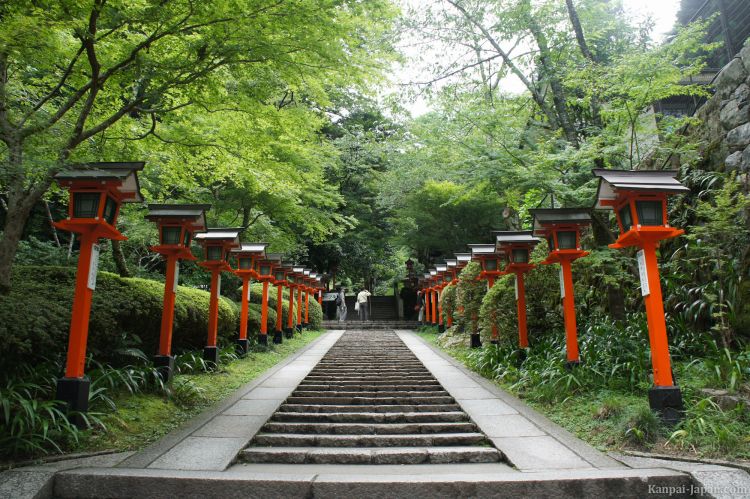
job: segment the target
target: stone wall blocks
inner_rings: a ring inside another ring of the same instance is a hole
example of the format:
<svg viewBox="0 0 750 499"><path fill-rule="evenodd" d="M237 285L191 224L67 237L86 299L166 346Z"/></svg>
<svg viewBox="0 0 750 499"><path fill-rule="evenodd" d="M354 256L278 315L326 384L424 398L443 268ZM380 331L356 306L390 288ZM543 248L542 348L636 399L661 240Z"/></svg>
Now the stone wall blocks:
<svg viewBox="0 0 750 499"><path fill-rule="evenodd" d="M746 72L750 73L750 44L746 42L745 46L741 49L739 53L739 57L742 61L744 65Z"/></svg>
<svg viewBox="0 0 750 499"><path fill-rule="evenodd" d="M746 123L731 130L727 135L727 145L733 150L744 148L750 144L750 123Z"/></svg>
<svg viewBox="0 0 750 499"><path fill-rule="evenodd" d="M739 170L742 161L743 151L736 151L728 156L725 161L725 171L729 172Z"/></svg>
<svg viewBox="0 0 750 499"><path fill-rule="evenodd" d="M721 109L719 117L721 124L725 130L730 130L750 121L750 108L746 100L731 99Z"/></svg>
<svg viewBox="0 0 750 499"><path fill-rule="evenodd" d="M740 169L744 172L746 172L750 171L750 145L746 147L742 153L742 157L740 165Z"/></svg>
<svg viewBox="0 0 750 499"><path fill-rule="evenodd" d="M732 94L735 89L748 78L748 72L745 68L743 61L740 57L735 57L732 61L723 68L717 77L715 83L716 93L719 98L725 98Z"/></svg>

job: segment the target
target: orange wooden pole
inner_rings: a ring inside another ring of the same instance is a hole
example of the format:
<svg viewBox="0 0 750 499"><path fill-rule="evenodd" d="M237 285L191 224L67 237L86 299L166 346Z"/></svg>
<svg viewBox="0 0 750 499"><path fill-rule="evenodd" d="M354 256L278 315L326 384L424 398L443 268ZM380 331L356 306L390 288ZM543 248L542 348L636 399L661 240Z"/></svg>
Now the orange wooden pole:
<svg viewBox="0 0 750 499"><path fill-rule="evenodd" d="M309 290L305 290L305 319L304 323L307 324L309 323L309 298L310 298L309 294Z"/></svg>
<svg viewBox="0 0 750 499"><path fill-rule="evenodd" d="M93 294L93 290L88 287L89 274L91 263L93 246L98 240L90 233L81 233L80 238L80 249L77 269L75 291L72 309L65 375L66 378L82 378L84 375L90 312Z"/></svg>
<svg viewBox="0 0 750 499"><path fill-rule="evenodd" d="M282 325L283 317L282 319L283 307L282 301L283 299L283 285L277 285L277 304L276 308L277 316L276 323L275 327L276 331L282 331Z"/></svg>
<svg viewBox="0 0 750 499"><path fill-rule="evenodd" d="M436 297L438 304L438 325L441 326L443 325L443 315L442 302L441 298L442 290L440 291L436 291Z"/></svg>
<svg viewBox="0 0 750 499"><path fill-rule="evenodd" d="M662 295L656 250L658 243L654 242L645 242L643 246L649 290L649 294L644 297L648 325L651 350L652 365L654 373L654 385L659 386L674 386L672 374Z"/></svg>
<svg viewBox="0 0 750 499"><path fill-rule="evenodd" d="M563 257L560 261L562 271L564 295L563 300L563 311L566 334L566 339L567 361L572 363L579 362L579 350L577 338L577 331L573 283L571 267L572 261Z"/></svg>
<svg viewBox="0 0 750 499"><path fill-rule="evenodd" d="M261 309L261 315L260 334L265 336L267 334L268 324L267 326L268 318L268 291L269 283L266 279L263 282L262 294Z"/></svg>
<svg viewBox="0 0 750 499"><path fill-rule="evenodd" d="M436 289L431 291L432 295L431 303L432 307L431 316L433 324L437 324L437 293Z"/></svg>
<svg viewBox="0 0 750 499"><path fill-rule="evenodd" d="M175 296L176 291L175 286L175 277L176 267L178 260L176 254L168 254L166 257L166 271L164 291L163 306L160 334L159 355L164 356L171 356L171 346L174 316Z"/></svg>
<svg viewBox="0 0 750 499"><path fill-rule="evenodd" d="M250 288L249 276L242 276L243 284L243 288L241 301L239 339L243 340L247 339L248 319L249 300L248 296L249 286Z"/></svg>
<svg viewBox="0 0 750 499"><path fill-rule="evenodd" d="M517 313L519 337L519 348L527 348L528 344L527 321L526 310L525 289L523 272L516 272L516 280L518 293L517 304Z"/></svg>
<svg viewBox="0 0 750 499"><path fill-rule="evenodd" d="M209 310L208 327L208 332L207 347L217 347L218 318L219 282L221 270L216 268L211 270L211 285Z"/></svg>
<svg viewBox="0 0 750 499"><path fill-rule="evenodd" d="M431 299L431 290L427 289L424 293L425 303L425 309L424 318L425 324L431 322L430 316L431 302L430 297Z"/></svg>
<svg viewBox="0 0 750 499"><path fill-rule="evenodd" d="M287 325L288 329L292 329L294 326L294 286L290 284L289 289L289 297L288 318Z"/></svg>
<svg viewBox="0 0 750 499"><path fill-rule="evenodd" d="M301 287L297 289L297 321L296 323L298 326L302 324L302 289Z"/></svg>
<svg viewBox="0 0 750 499"><path fill-rule="evenodd" d="M317 296L318 304L322 306L323 293L322 290L319 290L317 294Z"/></svg>

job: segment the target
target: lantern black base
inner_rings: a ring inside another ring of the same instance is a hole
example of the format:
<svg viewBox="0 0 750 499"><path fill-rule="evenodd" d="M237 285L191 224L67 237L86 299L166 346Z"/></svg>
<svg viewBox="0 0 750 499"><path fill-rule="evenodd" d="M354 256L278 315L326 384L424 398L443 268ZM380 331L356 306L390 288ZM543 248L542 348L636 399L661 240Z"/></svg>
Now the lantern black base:
<svg viewBox="0 0 750 499"><path fill-rule="evenodd" d="M295 328L295 331L299 333L301 333L303 328L302 324L297 324Z"/></svg>
<svg viewBox="0 0 750 499"><path fill-rule="evenodd" d="M650 408L658 414L663 423L669 426L674 426L684 418L684 405L680 389L676 386L656 386L649 389L648 395Z"/></svg>
<svg viewBox="0 0 750 499"><path fill-rule="evenodd" d="M490 342L491 344L495 345L499 344L499 340L495 339L491 339Z"/></svg>
<svg viewBox="0 0 750 499"><path fill-rule="evenodd" d="M297 332L297 328L295 327L291 328L289 328L284 331L284 336L288 339L294 338L293 337L296 330Z"/></svg>
<svg viewBox="0 0 750 499"><path fill-rule="evenodd" d="M528 353L527 348L520 348L518 351L518 357L521 363L527 359Z"/></svg>
<svg viewBox="0 0 750 499"><path fill-rule="evenodd" d="M439 334L442 334L445 330L445 328L443 324L439 324L438 326L438 330Z"/></svg>
<svg viewBox="0 0 750 499"><path fill-rule="evenodd" d="M283 336L281 331L275 331L274 334L273 343L276 344L282 344L283 340Z"/></svg>
<svg viewBox="0 0 750 499"><path fill-rule="evenodd" d="M243 357L247 355L249 348L249 340L247 339L237 339L236 342L236 352L239 357Z"/></svg>
<svg viewBox="0 0 750 499"><path fill-rule="evenodd" d="M160 376L163 382L168 383L172 378L174 371L174 367L175 357L167 355L155 355L153 358L153 364Z"/></svg>
<svg viewBox="0 0 750 499"><path fill-rule="evenodd" d="M577 361L566 361L565 364L565 368L569 370L571 370L581 365L581 361L579 360L575 360Z"/></svg>
<svg viewBox="0 0 750 499"><path fill-rule="evenodd" d="M471 345L470 343L471 348L480 348L482 345L480 337L480 334L476 333L472 333L474 334L471 334Z"/></svg>
<svg viewBox="0 0 750 499"><path fill-rule="evenodd" d="M264 346L268 344L268 335L266 334L261 334L259 335L258 336L258 344L260 345L264 345Z"/></svg>
<svg viewBox="0 0 750 499"><path fill-rule="evenodd" d="M81 378L60 378L57 380L56 393L56 399L60 401L63 409L66 413L69 421L79 428L86 428L87 424L81 414L88 411L90 383L90 379L85 376Z"/></svg>
<svg viewBox="0 0 750 499"><path fill-rule="evenodd" d="M218 347L212 346L205 346L203 353L203 359L207 362L213 363L214 365L218 364L219 355L219 351Z"/></svg>

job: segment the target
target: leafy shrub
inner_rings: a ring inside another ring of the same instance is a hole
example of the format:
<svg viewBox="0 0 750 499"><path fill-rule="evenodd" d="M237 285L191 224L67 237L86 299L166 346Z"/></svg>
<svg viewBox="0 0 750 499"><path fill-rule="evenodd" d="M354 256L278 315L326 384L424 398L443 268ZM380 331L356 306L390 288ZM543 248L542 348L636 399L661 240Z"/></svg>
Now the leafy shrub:
<svg viewBox="0 0 750 499"><path fill-rule="evenodd" d="M644 444L653 443L659 436L662 432L662 424L657 414L647 407L643 406L639 406L626 424L626 429L624 435L626 439L635 444Z"/></svg>
<svg viewBox="0 0 750 499"><path fill-rule="evenodd" d="M460 272L456 293L457 297L456 301L457 305L456 315L455 313L456 324L459 330L468 333L475 331L478 327L479 313L481 308L482 300L486 290L486 283L477 279L482 267L476 262L471 262Z"/></svg>
<svg viewBox="0 0 750 499"><path fill-rule="evenodd" d="M517 338L517 313L515 295L515 277L508 275L497 279L492 287L483 297L480 309L479 320L480 334L484 343L488 343L491 337L493 324L497 327L500 338L506 339Z"/></svg>
<svg viewBox="0 0 750 499"><path fill-rule="evenodd" d="M76 269L63 267L18 267L14 269L11 294L0 296L0 367L6 370L23 363L32 364L45 356L60 361L66 353ZM163 284L157 281L135 278L123 278L103 271L98 276L91 311L87 351L98 361L122 365L128 361L122 354L135 347L149 354L157 350L163 303ZM208 292L179 286L176 297L173 345L175 352L201 348L206 341L209 297ZM219 309L219 338L226 339L235 337L237 329L237 306L232 302L222 297Z"/></svg>

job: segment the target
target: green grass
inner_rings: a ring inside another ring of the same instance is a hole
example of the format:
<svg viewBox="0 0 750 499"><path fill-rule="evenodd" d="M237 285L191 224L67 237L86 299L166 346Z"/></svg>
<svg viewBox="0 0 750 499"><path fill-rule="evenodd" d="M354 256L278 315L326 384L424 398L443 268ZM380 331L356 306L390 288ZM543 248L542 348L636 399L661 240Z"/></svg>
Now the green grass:
<svg viewBox="0 0 750 499"><path fill-rule="evenodd" d="M84 433L75 451L84 452L107 450L123 451L140 449L162 437L206 409L216 404L241 387L320 336L323 331L305 333L290 340L285 339L283 345L276 345L264 352L253 352L246 357L220 366L218 371L210 373L176 375L173 381L174 393L171 397L150 393L122 393L113 399L117 407L115 411L101 416L108 431L97 430Z"/></svg>
<svg viewBox="0 0 750 499"><path fill-rule="evenodd" d="M560 400L546 402L540 391L544 387L522 386L485 376L503 389L524 400L529 405L578 437L602 451L623 450L637 450L665 454L740 460L750 459L750 427L748 423L747 408L739 407L731 411L723 411L707 399L700 399L698 388L711 386L710 381L698 368L699 363L675 363L675 371L680 373L686 410L686 418L680 426L672 429L663 427L657 417L648 407L647 397L636 389L632 391L613 390L605 386L594 385ZM469 368L477 372L469 358L470 348L463 346L444 348L438 342L436 331L429 328L425 328L417 332L420 337L444 351Z"/></svg>

